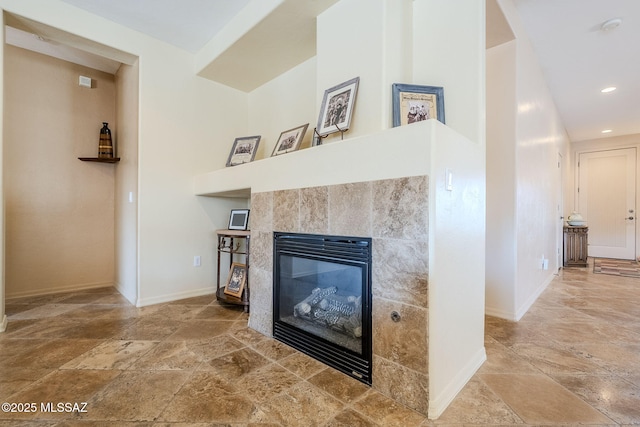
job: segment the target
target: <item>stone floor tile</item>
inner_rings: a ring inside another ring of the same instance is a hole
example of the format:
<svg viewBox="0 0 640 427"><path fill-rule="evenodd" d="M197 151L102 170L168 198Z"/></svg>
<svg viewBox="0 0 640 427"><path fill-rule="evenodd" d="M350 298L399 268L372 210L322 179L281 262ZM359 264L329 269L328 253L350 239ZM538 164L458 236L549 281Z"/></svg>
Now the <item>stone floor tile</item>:
<svg viewBox="0 0 640 427"><path fill-rule="evenodd" d="M195 316L196 319L219 320L238 320L245 315L241 307L236 308L236 306L223 306L215 304L207 306L202 310Z"/></svg>
<svg viewBox="0 0 640 427"><path fill-rule="evenodd" d="M239 378L235 384L239 388L243 391L243 394L255 402L262 403L268 400L274 395L278 394L298 383L303 380L296 376L289 371L276 364L270 363Z"/></svg>
<svg viewBox="0 0 640 427"><path fill-rule="evenodd" d="M0 419L11 419L15 420L26 419L62 419L76 415L61 411L43 411L40 405L52 403L55 408L58 403L87 403L86 409L89 413L94 409L90 403L93 397L107 386L120 375L121 371L109 370L56 370L29 385L7 399L7 401L16 403L23 402L35 403L37 407L36 412L10 413L0 413Z"/></svg>
<svg viewBox="0 0 640 427"><path fill-rule="evenodd" d="M201 340L221 335L227 332L232 325L232 322L227 321L209 320L193 320L182 322L181 326L172 334L165 339L172 341L181 340Z"/></svg>
<svg viewBox="0 0 640 427"><path fill-rule="evenodd" d="M262 354L266 357L276 361L288 356L296 352L294 349L274 339L269 339L267 340L263 340L251 347Z"/></svg>
<svg viewBox="0 0 640 427"><path fill-rule="evenodd" d="M199 370L204 370L217 373L220 376L234 381L258 369L271 363L271 361L259 353L250 348L243 348L238 350L213 359L200 365Z"/></svg>
<svg viewBox="0 0 640 427"><path fill-rule="evenodd" d="M483 382L478 379L471 379L452 403L437 420L438 425L443 424L461 425L462 424L469 425L473 424L482 425L499 425L520 424L523 422L504 401Z"/></svg>
<svg viewBox="0 0 640 427"><path fill-rule="evenodd" d="M419 426L427 417L401 405L387 397L371 389L365 396L350 406L355 410L369 419L374 420L382 426L389 427L395 426L399 427L406 426Z"/></svg>
<svg viewBox="0 0 640 427"><path fill-rule="evenodd" d="M431 426L556 426L580 423L593 426L640 425L640 361L640 282L636 279L593 274L590 268L563 269L519 322L486 316L485 343L488 359L437 420L432 420L357 382L315 360L247 327L248 314L240 307L221 306L212 295L139 308L133 306L112 287L6 300L9 327L0 336L0 400L12 402L35 399L38 403L87 400L88 413L0 414L0 426L136 426L195 427L378 426L424 427Z"/></svg>
<svg viewBox="0 0 640 427"><path fill-rule="evenodd" d="M514 350L518 344L511 348L508 348L491 337L485 338L485 350L487 354L487 360L481 367L478 372L481 373L537 373L540 371L524 358L518 355Z"/></svg>
<svg viewBox="0 0 640 427"><path fill-rule="evenodd" d="M585 375L551 375L557 382L572 392L584 399L588 403L608 417L617 423L624 424L630 424L637 423L640 419L640 387L624 380L624 378L611 375L607 376Z"/></svg>
<svg viewBox="0 0 640 427"><path fill-rule="evenodd" d="M516 413L525 423L534 424L610 424L611 420L560 385L547 376L541 374L535 375L515 374L511 375L499 374L479 374L480 379Z"/></svg>
<svg viewBox="0 0 640 427"><path fill-rule="evenodd" d="M352 410L348 409L337 415L323 427L378 427L381 425L371 420L366 418L362 415Z"/></svg>
<svg viewBox="0 0 640 427"><path fill-rule="evenodd" d="M52 339L33 346L27 351L22 352L17 356L3 362L6 366L30 368L32 369L43 368L58 368L78 356L97 346L102 341L87 339Z"/></svg>
<svg viewBox="0 0 640 427"><path fill-rule="evenodd" d="M312 384L336 398L346 403L351 403L359 398L368 391L370 387L334 369L326 369L307 380Z"/></svg>
<svg viewBox="0 0 640 427"><path fill-rule="evenodd" d="M151 341L113 340L108 340L63 365L60 369L111 369L122 370L126 369L138 359L157 345L157 342Z"/></svg>
<svg viewBox="0 0 640 427"><path fill-rule="evenodd" d="M132 362L127 369L132 370L151 370L155 371L172 370L194 370L203 362L203 358L197 353L189 348L189 344L184 341L171 341L169 342L161 342L156 345L149 351Z"/></svg>
<svg viewBox="0 0 640 427"><path fill-rule="evenodd" d="M251 415L255 409L254 403L250 400L237 388L231 382L224 379L212 372L195 372L187 380L158 418L160 421L183 422L204 422L213 423L248 422Z"/></svg>
<svg viewBox="0 0 640 427"><path fill-rule="evenodd" d="M183 322L177 321L168 321L159 317L147 316L137 319L134 317L135 322L131 323L126 329L121 332L117 338L128 340L162 340L174 333L181 327ZM106 316L105 316L105 318L111 318Z"/></svg>
<svg viewBox="0 0 640 427"><path fill-rule="evenodd" d="M182 371L124 371L99 392L94 395L88 402L89 411L80 418L90 420L123 421L152 421L159 417L169 403L187 380L190 373ZM72 371L62 371L71 373L83 371L76 370ZM120 372L111 370L103 372Z"/></svg>
<svg viewBox="0 0 640 427"><path fill-rule="evenodd" d="M278 361L279 364L300 377L306 379L326 369L328 366L307 355L302 353L296 352Z"/></svg>
<svg viewBox="0 0 640 427"><path fill-rule="evenodd" d="M547 344L531 344L523 343L515 344L512 348L513 352L517 354L519 358L526 360L540 371L547 374L562 373L580 374L589 373L608 373L608 371L591 359L583 356L571 345L562 345L550 340Z"/></svg>
<svg viewBox="0 0 640 427"><path fill-rule="evenodd" d="M324 425L327 421L335 416L343 410L344 406L341 402L316 388L306 382L301 382L275 396L266 402L259 405L262 411L271 422L277 422L283 425L291 427L318 427Z"/></svg>

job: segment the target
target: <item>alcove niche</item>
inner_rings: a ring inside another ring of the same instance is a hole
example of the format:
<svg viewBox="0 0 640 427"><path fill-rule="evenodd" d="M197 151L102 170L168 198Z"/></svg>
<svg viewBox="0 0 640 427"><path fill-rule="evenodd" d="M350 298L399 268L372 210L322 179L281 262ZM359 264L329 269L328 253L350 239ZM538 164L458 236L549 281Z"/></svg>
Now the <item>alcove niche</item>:
<svg viewBox="0 0 640 427"><path fill-rule="evenodd" d="M137 201L138 67L137 57L20 16L4 12L6 34L4 50L4 125L3 152L5 212L5 297L9 298L114 285L134 304L137 298L136 267ZM96 157L101 123L107 121L112 131L118 163L80 162L78 157ZM90 86L80 86L80 76L90 79Z"/></svg>

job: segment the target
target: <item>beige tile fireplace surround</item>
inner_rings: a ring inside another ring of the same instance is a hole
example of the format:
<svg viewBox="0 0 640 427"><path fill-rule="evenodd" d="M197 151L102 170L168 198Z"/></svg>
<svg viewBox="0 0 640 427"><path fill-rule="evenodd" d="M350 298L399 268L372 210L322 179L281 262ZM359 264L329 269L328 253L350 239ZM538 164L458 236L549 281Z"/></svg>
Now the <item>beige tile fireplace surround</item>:
<svg viewBox="0 0 640 427"><path fill-rule="evenodd" d="M249 326L267 335L272 333L272 301L273 231L371 237L373 250L372 275L373 387L388 396L426 415L428 409L428 176L395 179L259 193L251 196L252 262L250 272L251 294L251 311ZM401 322L393 322L390 317L393 310L401 314Z"/></svg>
<svg viewBox="0 0 640 427"><path fill-rule="evenodd" d="M273 231L367 237L372 237L372 333L373 348L372 387L385 395L432 418L437 418L485 360L484 339L484 158L482 148L439 122L431 120L418 124L389 129L373 134L335 142L208 173L194 177L194 193L200 196L244 199L251 210L250 327L272 337L273 253ZM393 311L400 313L401 320L397 323L390 320ZM459 263L462 252L465 256L464 266Z"/></svg>

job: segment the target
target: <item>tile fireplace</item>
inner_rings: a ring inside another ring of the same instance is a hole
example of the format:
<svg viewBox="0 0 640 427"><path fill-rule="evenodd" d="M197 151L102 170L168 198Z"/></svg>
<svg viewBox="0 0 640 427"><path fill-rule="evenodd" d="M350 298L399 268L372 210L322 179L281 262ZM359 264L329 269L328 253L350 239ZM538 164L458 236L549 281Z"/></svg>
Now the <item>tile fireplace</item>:
<svg viewBox="0 0 640 427"><path fill-rule="evenodd" d="M429 400L428 267L428 176L417 176L395 179L314 187L252 194L251 203L252 262L250 271L251 283L251 313L248 326L272 337L274 330L274 270L279 263L274 257L275 232L329 236L371 236L371 242L371 368L370 385L386 395L426 415ZM393 321L393 313L399 314L401 320ZM309 294L297 296L300 301L306 299ZM344 291L342 296L350 297L350 291ZM320 288L332 287L324 284ZM296 300L293 306L301 302Z"/></svg>
<svg viewBox="0 0 640 427"><path fill-rule="evenodd" d="M407 126L401 126L313 148L200 175L195 179L195 194L201 196L250 198L247 205L251 210L251 309L249 327L266 335L273 336L273 232L305 233L338 236L370 236L372 240L371 309L372 327L372 363L371 386L383 394L432 418L437 418L487 357L484 350L485 250L485 145L468 139L435 119ZM447 188L447 170L456 172L453 188ZM465 254L463 264L458 254Z"/></svg>

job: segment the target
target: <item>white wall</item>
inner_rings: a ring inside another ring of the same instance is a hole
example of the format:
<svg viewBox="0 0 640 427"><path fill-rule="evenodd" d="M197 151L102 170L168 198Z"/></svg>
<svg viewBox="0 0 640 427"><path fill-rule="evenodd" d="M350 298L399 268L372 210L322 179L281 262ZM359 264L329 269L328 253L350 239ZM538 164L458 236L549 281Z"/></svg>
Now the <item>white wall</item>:
<svg viewBox="0 0 640 427"><path fill-rule="evenodd" d="M453 175L454 191L439 191L430 203L438 203L435 229L439 233L429 237L441 255L430 260L430 340L430 418L437 418L484 360L484 340L485 208L485 161L486 149L485 112L486 108L485 81L485 1L459 0L451 3L438 0L414 0L413 5L413 80L409 83L444 87L445 115L447 126L474 143L455 147L437 147L436 155L440 152L443 160L455 150L462 150L466 153L455 167L447 160L432 169L432 186L444 186L445 170L449 168ZM461 294L458 282L464 278L456 278L454 262L465 249L454 242L447 243L446 234L466 237L468 248L480 264L470 263L482 277L475 288L465 290L466 298L458 300L466 307L457 312L451 305ZM459 179L468 186L466 194L455 192L455 186ZM447 332L466 336L465 341L449 340ZM447 286L437 286L442 277L446 279Z"/></svg>
<svg viewBox="0 0 640 427"><path fill-rule="evenodd" d="M0 203L0 332L5 331L7 324L7 318L5 314L5 264L4 260L5 256L5 234L4 189L4 180L3 159L4 155L2 147L3 123L4 123L3 114L0 114ZM5 31L0 31L0 82L4 82L4 50L5 44L4 39L5 35ZM0 87L0 111L4 111L4 83ZM0 24L4 29L4 14L0 14Z"/></svg>
<svg viewBox="0 0 640 427"><path fill-rule="evenodd" d="M192 188L192 176L200 172L223 167L235 137L247 134L247 116L241 112L247 112L247 95L243 93L195 76L192 64L192 56L180 51L172 51L166 46L156 46L140 54L140 117L138 198L139 244L139 269L140 291L138 305L145 305L214 291L215 264L213 259L214 237L213 229L226 227L230 208L221 204L208 204L193 197ZM194 256L202 256L202 267L193 267Z"/></svg>
<svg viewBox="0 0 640 427"><path fill-rule="evenodd" d="M361 77L350 129L344 136L348 138L359 136L381 129L381 113L378 107L381 103L381 90L383 68L382 64L383 28L383 0L341 0L317 17L317 66L319 71L317 78L317 95L319 105L322 101L325 90L355 77ZM341 139L337 132L325 139L325 143ZM314 128L317 123L317 115L314 121Z"/></svg>
<svg viewBox="0 0 640 427"><path fill-rule="evenodd" d="M391 84L397 82L410 82L412 57L411 45L412 13L412 0L341 0L317 17L317 55L253 91L249 95L249 133L263 135L256 159L270 157L280 132L308 122L309 126L302 148L310 146L314 128L317 124L321 104L325 90L354 77L360 77L360 87L357 95L351 128L343 137L352 138L391 127ZM340 133L328 136L324 143L340 141ZM336 28L357 28L357 31L336 31Z"/></svg>
<svg viewBox="0 0 640 427"><path fill-rule="evenodd" d="M361 77L350 130L345 134L345 138L351 138L375 132L390 126L391 120L391 84L397 82L412 83L404 79L410 78L411 55L411 0L341 0L317 17L317 110L312 126L316 126L320 107L325 90L356 77ZM336 133L327 137L324 144L340 140L340 134Z"/></svg>
<svg viewBox="0 0 640 427"><path fill-rule="evenodd" d="M564 202L557 197L563 185L558 172L558 153L568 158L569 141L543 76L535 55L511 0L499 0L499 4L516 37L515 42L515 87L500 90L514 91L516 107L514 144L515 148L515 239L516 243L515 266L515 282L509 283L509 276L497 277L501 282L487 282L487 313L515 320L522 317L550 282L557 268L558 232L561 221L558 209ZM503 160L499 151L487 159L490 167L498 167ZM504 242L495 241L492 247L509 252L511 243L508 235ZM506 221L512 214L509 197L501 198L504 205ZM542 270L542 258L549 259L549 270ZM490 220L494 227L502 219L494 214ZM488 127L503 126L502 121L488 123ZM487 271L495 271L499 265L487 266ZM505 263L497 259L491 259L492 263Z"/></svg>
<svg viewBox="0 0 640 427"><path fill-rule="evenodd" d="M485 44L485 1L469 0L444 1L439 0L414 0L413 84L443 86L445 115L447 125L473 141L484 145L485 137L485 72L484 68Z"/></svg>
<svg viewBox="0 0 640 427"><path fill-rule="evenodd" d="M516 255L517 246L516 235L516 146L515 142L516 134L516 42L512 41L487 50L487 208L486 263L486 302L488 313L499 317L512 318L515 311Z"/></svg>
<svg viewBox="0 0 640 427"><path fill-rule="evenodd" d="M234 137L244 134L247 129L247 115L229 114L230 111L247 111L247 95L240 92L196 76L194 69L194 56L186 52L56 0L37 0L26 2L15 0L0 0L0 8L8 12L34 20L84 38L138 56L139 63L138 192L137 196L139 293L137 304L144 305L214 291L215 264L213 258L214 229L227 226L229 212L227 203L215 204L204 203L193 197L192 175L223 167ZM194 254L202 256L202 267L192 267Z"/></svg>
<svg viewBox="0 0 640 427"><path fill-rule="evenodd" d="M280 135L284 131L309 123L308 129L300 147L310 147L312 137L317 118L318 102L316 98L316 89L315 85L317 64L314 57L251 92L249 96L249 116L248 134L238 136L261 135L260 145L255 159L267 158L271 156L276 143Z"/></svg>
<svg viewBox="0 0 640 427"><path fill-rule="evenodd" d="M136 304L138 292L138 225L137 221L138 177L138 148L139 72L139 65L137 61L134 65L122 64L116 74L116 105L118 129L117 134L117 154L121 159L116 168L115 191L115 285L121 294L125 296L131 303Z"/></svg>

